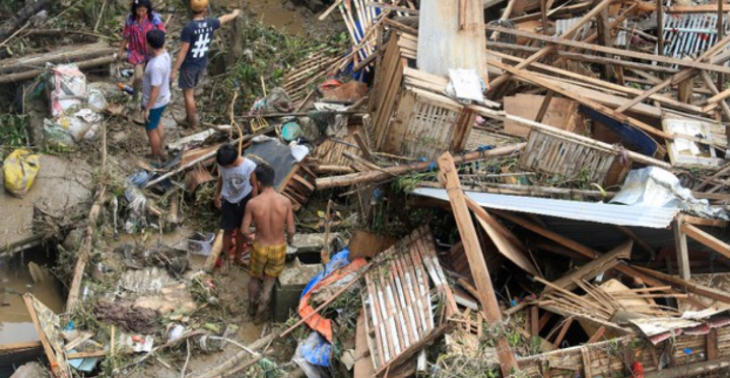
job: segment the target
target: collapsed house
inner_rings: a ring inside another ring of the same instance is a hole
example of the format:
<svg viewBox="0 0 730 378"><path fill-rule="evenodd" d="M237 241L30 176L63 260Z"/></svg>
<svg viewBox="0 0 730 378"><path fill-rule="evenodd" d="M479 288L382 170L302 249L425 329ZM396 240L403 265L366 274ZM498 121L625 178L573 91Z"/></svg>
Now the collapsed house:
<svg viewBox="0 0 730 378"><path fill-rule="evenodd" d="M111 212L126 216L130 233L180 222L179 203L215 182L214 153L222 143L233 142L246 157L276 170L275 189L291 200L300 217L313 207L320 213L315 234L300 238L288 269L296 273L278 280L273 309L279 321L293 320L206 371L193 371L192 377L210 377L277 372L270 343L295 335L297 372L308 376L399 377L468 377L472 376L563 377L583 376L686 377L719 373L730 368L730 283L730 246L727 232L730 166L727 161L730 90L725 89L729 41L725 2L692 6L629 1L556 2L441 0L372 2L338 0L320 16L325 19L338 9L351 39L348 53L332 54L325 47L311 54L283 77L282 89L270 91L263 106L244 116L234 112L234 96L227 122L172 142L168 147L177 157L163 167L145 167L124 181L126 211L109 210L106 182L98 185L70 283L66 313L80 306L89 283L108 283L112 276L99 273L92 241L110 233L95 227L100 212ZM173 338L154 328L154 318L179 319L220 303L213 272L221 251L222 232L207 230L164 251L140 246L111 252L126 265L116 299L95 308L97 316L112 325L111 339L82 351L74 350L93 337L88 334L63 335L60 318L31 295L24 296L41 341L2 348L16 353L42 348L56 376L70 376L83 359L133 356L117 370L132 369L164 349L173 349L193 339L200 344L231 337L230 328L200 327ZM123 280L151 274L163 287L148 290ZM19 58L8 81L22 80L38 73L21 71ZM346 71L362 80L321 81ZM207 256L199 266L186 259L193 250ZM343 202L355 209L350 219L340 214ZM386 218L379 236L365 231ZM407 211L428 211L426 220L414 218ZM115 326L129 331L115 340Z"/></svg>

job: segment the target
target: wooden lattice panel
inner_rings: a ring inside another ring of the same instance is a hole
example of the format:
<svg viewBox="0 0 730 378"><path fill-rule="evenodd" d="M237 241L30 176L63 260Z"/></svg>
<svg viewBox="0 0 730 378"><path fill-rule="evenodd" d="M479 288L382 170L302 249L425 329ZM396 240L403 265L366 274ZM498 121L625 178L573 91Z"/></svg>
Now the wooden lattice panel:
<svg viewBox="0 0 730 378"><path fill-rule="evenodd" d="M621 168L619 173L612 172L614 165L618 163L617 155L611 151L605 151L578 141L570 140L546 133L540 130L534 129L530 134L526 147L519 161L520 166L527 170L553 174L559 174L567 178L583 177L591 182L602 184L614 182L625 176L628 166Z"/></svg>

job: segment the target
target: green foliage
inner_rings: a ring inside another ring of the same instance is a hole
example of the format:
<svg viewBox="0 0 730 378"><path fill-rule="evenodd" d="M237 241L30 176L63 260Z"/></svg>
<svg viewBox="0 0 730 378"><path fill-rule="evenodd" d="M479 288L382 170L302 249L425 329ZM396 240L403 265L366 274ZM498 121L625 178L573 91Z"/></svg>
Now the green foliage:
<svg viewBox="0 0 730 378"><path fill-rule="evenodd" d="M25 116L20 116L8 114L5 114L0 116L0 155L4 156L9 153L14 149L26 146L27 140L25 126Z"/></svg>

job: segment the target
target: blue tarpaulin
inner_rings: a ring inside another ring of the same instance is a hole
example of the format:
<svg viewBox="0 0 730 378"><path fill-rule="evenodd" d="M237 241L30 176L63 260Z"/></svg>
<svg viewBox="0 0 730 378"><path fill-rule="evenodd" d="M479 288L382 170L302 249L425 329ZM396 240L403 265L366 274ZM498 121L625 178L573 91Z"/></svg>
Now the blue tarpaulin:
<svg viewBox="0 0 730 378"><path fill-rule="evenodd" d="M330 366L330 360L332 353L332 345L317 332L313 332L308 338L300 343L301 352L305 360L313 365L325 367ZM322 280L334 271L348 265L349 263L349 249L346 248L334 255L324 269L317 274L307 285L301 294L300 298L306 294Z"/></svg>

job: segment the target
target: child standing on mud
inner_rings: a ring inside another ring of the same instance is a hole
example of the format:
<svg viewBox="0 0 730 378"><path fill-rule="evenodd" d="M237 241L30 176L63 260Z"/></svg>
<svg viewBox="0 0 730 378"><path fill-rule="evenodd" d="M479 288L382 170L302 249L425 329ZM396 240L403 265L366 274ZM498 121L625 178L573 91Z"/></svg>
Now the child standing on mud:
<svg viewBox="0 0 730 378"><path fill-rule="evenodd" d="M134 66L134 76L133 87L134 91L133 98L135 112L139 113L139 93L142 87L145 65L151 57L150 53L147 48L147 33L152 30L158 30L165 32L165 26L159 14L153 11L153 7L150 0L133 0L130 11L126 18L124 28L122 34L123 38L117 55L120 60L126 60ZM141 118L136 113L133 118ZM128 51L125 54L125 47Z"/></svg>
<svg viewBox="0 0 730 378"><path fill-rule="evenodd" d="M230 250L233 231L241 226L247 204L251 198L257 196L259 191L257 179L255 172L256 164L252 161L239 155L238 151L232 144L224 144L217 152L216 160L220 171L217 191L214 201L215 206L221 210L221 227L224 231L223 253L226 257ZM242 265L242 257L244 238L241 232L236 233L236 250L234 260L235 265Z"/></svg>

